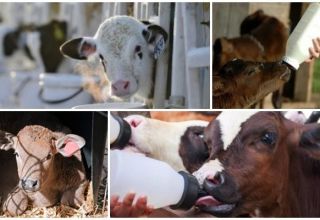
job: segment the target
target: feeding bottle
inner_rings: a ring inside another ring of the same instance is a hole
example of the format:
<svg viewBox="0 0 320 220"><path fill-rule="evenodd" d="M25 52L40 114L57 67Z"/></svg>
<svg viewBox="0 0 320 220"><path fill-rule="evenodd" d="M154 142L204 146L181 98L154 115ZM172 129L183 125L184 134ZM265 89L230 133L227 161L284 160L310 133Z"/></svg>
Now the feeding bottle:
<svg viewBox="0 0 320 220"><path fill-rule="evenodd" d="M282 60L288 64L296 70L298 69L300 64L310 57L309 48L313 47L312 39L320 37L320 3L316 2L310 4L297 25L294 30L289 37L286 48L286 54Z"/></svg>
<svg viewBox="0 0 320 220"><path fill-rule="evenodd" d="M149 158L141 154L116 150L112 150L110 154L110 189L111 195L118 195L121 201L127 193L133 192L136 193L135 199L140 196L146 196L147 198L148 204L155 208L170 206L175 209L188 209L192 207L200 196L203 196L204 192L200 188L199 184L195 177L185 172L177 172L167 164L161 161Z"/></svg>

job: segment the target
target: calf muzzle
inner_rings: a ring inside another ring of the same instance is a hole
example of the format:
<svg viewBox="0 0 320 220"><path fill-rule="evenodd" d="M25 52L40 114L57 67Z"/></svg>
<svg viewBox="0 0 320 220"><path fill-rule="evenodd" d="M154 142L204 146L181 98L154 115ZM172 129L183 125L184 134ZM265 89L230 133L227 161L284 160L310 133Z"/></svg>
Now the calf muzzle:
<svg viewBox="0 0 320 220"><path fill-rule="evenodd" d="M40 185L38 180L26 179L21 179L20 181L22 189L25 191L30 192L34 192L39 190L40 186Z"/></svg>
<svg viewBox="0 0 320 220"><path fill-rule="evenodd" d="M235 183L229 175L224 172L219 172L212 178L207 178L203 184L203 189L210 195L199 199L196 204L202 212L206 212L218 217L223 217L232 216L237 205L241 197L238 191Z"/></svg>

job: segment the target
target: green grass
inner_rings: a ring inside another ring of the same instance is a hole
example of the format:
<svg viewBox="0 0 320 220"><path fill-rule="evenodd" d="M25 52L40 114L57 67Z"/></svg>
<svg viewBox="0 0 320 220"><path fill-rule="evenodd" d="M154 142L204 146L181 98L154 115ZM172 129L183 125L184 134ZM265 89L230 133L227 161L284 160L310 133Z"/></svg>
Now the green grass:
<svg viewBox="0 0 320 220"><path fill-rule="evenodd" d="M312 86L312 92L315 93L320 93L320 61L318 58L315 62L314 68L314 72Z"/></svg>

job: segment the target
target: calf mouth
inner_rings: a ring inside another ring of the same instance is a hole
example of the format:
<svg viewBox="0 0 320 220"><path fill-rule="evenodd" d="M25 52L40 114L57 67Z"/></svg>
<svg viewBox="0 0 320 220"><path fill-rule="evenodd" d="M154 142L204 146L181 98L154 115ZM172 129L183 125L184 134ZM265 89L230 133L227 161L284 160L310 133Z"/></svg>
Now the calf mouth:
<svg viewBox="0 0 320 220"><path fill-rule="evenodd" d="M199 208L202 212L205 212L217 217L228 217L232 215L237 205L235 204L237 203L232 203L230 204L222 202L210 195L206 195L208 196L201 197L197 200L195 206Z"/></svg>
<svg viewBox="0 0 320 220"><path fill-rule="evenodd" d="M284 81L285 82L289 81L291 75L291 71L290 69L285 63L281 62L271 62L273 63L268 63L264 64L264 70L272 73L274 73L270 75L277 76L278 76L280 80Z"/></svg>
<svg viewBox="0 0 320 220"><path fill-rule="evenodd" d="M213 215L219 217L227 217L235 215L235 210L238 206L241 199L241 196L237 189L235 183L229 175L223 171L222 172L218 172L215 176L211 177L208 176L204 181L202 185L203 189L208 194L201 197L196 201L195 206L199 208L202 211Z"/></svg>

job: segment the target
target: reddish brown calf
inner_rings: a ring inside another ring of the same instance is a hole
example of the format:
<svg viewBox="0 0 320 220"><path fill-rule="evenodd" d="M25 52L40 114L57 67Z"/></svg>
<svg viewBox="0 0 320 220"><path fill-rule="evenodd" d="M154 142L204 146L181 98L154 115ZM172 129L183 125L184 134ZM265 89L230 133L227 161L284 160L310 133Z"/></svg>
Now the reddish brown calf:
<svg viewBox="0 0 320 220"><path fill-rule="evenodd" d="M205 130L203 141L206 145L210 156L194 174L202 184L209 195L199 199L196 204L202 211L210 213L216 216L237 216L249 213L259 216L272 217L320 217L320 189L320 124L301 125L285 119L280 112L254 112L222 112L216 120L211 122Z"/></svg>

